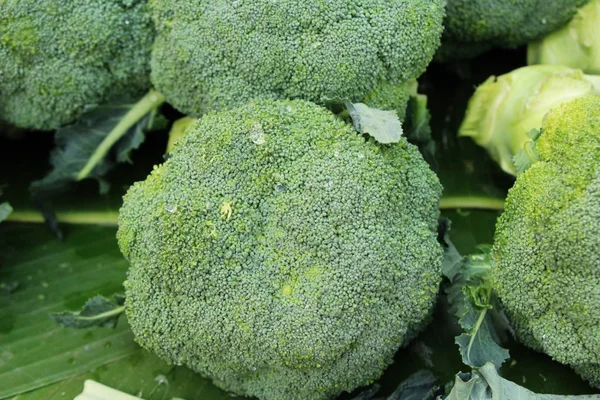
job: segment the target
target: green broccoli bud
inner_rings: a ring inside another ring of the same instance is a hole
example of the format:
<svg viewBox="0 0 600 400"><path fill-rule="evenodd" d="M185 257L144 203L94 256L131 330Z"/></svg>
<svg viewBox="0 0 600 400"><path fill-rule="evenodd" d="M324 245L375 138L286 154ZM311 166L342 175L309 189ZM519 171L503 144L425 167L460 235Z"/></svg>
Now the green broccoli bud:
<svg viewBox="0 0 600 400"><path fill-rule="evenodd" d="M73 122L91 106L106 103L111 97L128 95L137 97L150 88L149 63L154 33L146 2L141 0L107 0L103 1L71 0L62 1L48 0L20 0L16 1L0 1L0 108L3 119L19 127L43 130L51 130Z"/></svg>
<svg viewBox="0 0 600 400"><path fill-rule="evenodd" d="M600 76L584 75L581 71L562 66L548 65L524 67L498 77L493 76L479 86L469 102L465 117L459 129L459 136L471 137L475 142L486 149L490 155L501 167L506 172L513 175L517 174L514 158L530 139L529 134L532 130L540 128L544 117L549 111L563 103L591 94L600 94Z"/></svg>
<svg viewBox="0 0 600 400"><path fill-rule="evenodd" d="M187 365L227 391L268 400L323 399L373 382L391 362L396 350L414 337L427 321L436 299L441 278L442 249L437 238L441 185L413 145L401 137L398 143L383 145L361 135L325 108L303 101L260 101L227 111L209 113L188 129L165 161L143 182L137 183L127 192L120 214L118 243L131 264L126 284L126 314L139 344L171 363Z"/></svg>
<svg viewBox="0 0 600 400"><path fill-rule="evenodd" d="M313 0L255 1L251 2L166 0L155 0L151 3L158 34L152 56L152 79L156 88L164 94L172 105L187 115L197 117L208 111L240 106L251 99L305 99L323 104L333 102L362 102L367 95L387 84L394 85L412 81L422 74L438 48L443 27L444 0L379 0L326 2Z"/></svg>
<svg viewBox="0 0 600 400"><path fill-rule="evenodd" d="M600 387L600 274L600 163L600 96L593 95L577 99L558 107L546 116L540 135L534 140L532 148L538 158L517 179L506 200L506 207L498 222L493 251L492 279L500 299L514 327L518 339L526 345L572 367L593 385Z"/></svg>
<svg viewBox="0 0 600 400"><path fill-rule="evenodd" d="M580 69L589 74L600 75L600 0L593 0L587 5L581 8L569 24L538 41L530 43L528 47L528 64L558 64Z"/></svg>
<svg viewBox="0 0 600 400"><path fill-rule="evenodd" d="M589 0L545 0L542 5L539 0L520 0L516 1L496 0L448 0L445 28L440 51L435 57L441 61L460 58L471 58L493 47L515 48L541 38L567 24L576 13L578 8L586 4Z"/></svg>

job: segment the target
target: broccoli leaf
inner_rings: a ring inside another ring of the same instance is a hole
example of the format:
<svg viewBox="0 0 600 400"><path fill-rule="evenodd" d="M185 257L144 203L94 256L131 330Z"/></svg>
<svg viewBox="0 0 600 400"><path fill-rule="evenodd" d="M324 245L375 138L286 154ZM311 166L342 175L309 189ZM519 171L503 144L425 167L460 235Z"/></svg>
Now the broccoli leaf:
<svg viewBox="0 0 600 400"><path fill-rule="evenodd" d="M97 326L112 328L116 326L119 317L124 311L124 296L115 295L113 301L102 296L95 296L87 301L81 311L77 312L63 312L50 314L51 318L58 323L66 327L79 329Z"/></svg>
<svg viewBox="0 0 600 400"><path fill-rule="evenodd" d="M600 400L600 395L585 395L573 396L553 395L537 394L514 383L501 377L495 367L492 363L488 363L469 374L461 373L457 374L455 378L455 384L449 395L445 400L549 400L566 400L570 399L585 400Z"/></svg>
<svg viewBox="0 0 600 400"><path fill-rule="evenodd" d="M444 276L445 276L452 281L459 271L463 259L458 250L452 242L450 236L452 221L446 217L440 217L438 224L438 240L444 249L444 253L442 263L442 269Z"/></svg>
<svg viewBox="0 0 600 400"><path fill-rule="evenodd" d="M509 329L507 320L499 310L496 297L493 291L489 276L491 263L491 248L487 246L480 246L481 253L464 258L461 262L457 262L454 255L454 263L444 263L443 272L450 282L445 290L450 306L451 311L458 319L464 333L458 336L455 341L459 346L462 357L463 363L472 367L480 367L491 361L498 369L509 357L509 352L498 344L500 340L500 332L504 332Z"/></svg>
<svg viewBox="0 0 600 400"><path fill-rule="evenodd" d="M351 400L424 400L433 399L438 388L435 383L436 380L434 376L430 371L424 370L420 370L410 376L399 385L393 393L386 397L374 397L381 387L377 384L356 396Z"/></svg>
<svg viewBox="0 0 600 400"><path fill-rule="evenodd" d="M459 320L460 325L466 332L456 337L455 341L459 346L462 357L463 363L470 366L480 366L490 362L499 367L509 358L509 352L498 344L499 340L494 325L493 320L488 314L490 309L484 308L478 308L471 302L466 301L466 305L468 309L467 313Z"/></svg>
<svg viewBox="0 0 600 400"><path fill-rule="evenodd" d="M378 142L383 144L398 143L403 133L402 125L395 111L387 111L371 108L362 103L346 103L350 116L352 119L354 127L358 132L372 136Z"/></svg>
<svg viewBox="0 0 600 400"><path fill-rule="evenodd" d="M541 130L537 129L532 129L527 135L532 139L525 143L522 150L516 153L513 159L513 161L518 175L524 172L532 165L539 160L539 156L535 150L535 145L537 140L541 134Z"/></svg>
<svg viewBox="0 0 600 400"><path fill-rule="evenodd" d="M151 129L157 109L164 101L164 97L159 93L152 91L136 103L122 100L109 105L95 107L82 116L75 124L64 127L57 130L55 140L57 145L50 158L50 162L53 168L51 172L40 180L35 181L30 185L30 190L34 198L43 200L64 190L69 183L92 177L98 180L101 193L106 193L109 187L108 183L101 178L117 163L129 161L130 152L138 148L144 140L145 132Z"/></svg>
<svg viewBox="0 0 600 400"><path fill-rule="evenodd" d="M424 158L430 165L433 170L437 170L438 167L435 156L436 146L432 138L431 119L431 114L428 108L428 96L417 93L415 88L414 92L410 97L407 105L406 118L404 122L404 129L405 135L408 141L416 145L419 149Z"/></svg>

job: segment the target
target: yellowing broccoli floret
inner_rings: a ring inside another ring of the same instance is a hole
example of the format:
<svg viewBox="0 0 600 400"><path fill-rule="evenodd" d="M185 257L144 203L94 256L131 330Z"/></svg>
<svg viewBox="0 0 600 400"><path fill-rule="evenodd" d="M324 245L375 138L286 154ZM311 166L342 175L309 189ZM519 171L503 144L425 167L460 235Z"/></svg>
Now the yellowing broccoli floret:
<svg viewBox="0 0 600 400"><path fill-rule="evenodd" d="M149 88L149 62L154 33L146 2L141 0L106 0L100 1L78 0L20 0L16 1L0 1L0 113L7 122L23 128L50 130L74 121L90 106L104 103L113 95L138 95Z"/></svg>
<svg viewBox="0 0 600 400"><path fill-rule="evenodd" d="M256 101L237 109L207 114L189 129L167 160L144 181L134 185L126 195L120 214L118 239L121 250L131 263L126 284L126 311L137 342L171 363L186 365L205 376L227 391L268 400L325 399L374 381L392 361L394 353L423 327L435 302L441 277L441 248L436 239L441 184L416 149L404 140L394 145L381 145L366 139L321 106L299 101Z"/></svg>
<svg viewBox="0 0 600 400"><path fill-rule="evenodd" d="M545 119L541 134L533 146L533 164L519 176L506 201L506 209L499 221L495 238L493 278L497 292L515 328L517 336L524 344L548 354L558 361L571 366L594 385L600 388L600 259L600 96L588 96L565 104L550 112Z"/></svg>
<svg viewBox="0 0 600 400"><path fill-rule="evenodd" d="M332 100L361 101L366 94L377 89L380 84L401 84L415 79L424 72L439 44L444 13L444 0L348 0L329 2L312 0L248 1L201 0L192 2L185 0L155 0L151 3L158 33L152 60L152 78L154 84L179 111L197 117L208 111L242 105L250 99L302 99L323 103Z"/></svg>

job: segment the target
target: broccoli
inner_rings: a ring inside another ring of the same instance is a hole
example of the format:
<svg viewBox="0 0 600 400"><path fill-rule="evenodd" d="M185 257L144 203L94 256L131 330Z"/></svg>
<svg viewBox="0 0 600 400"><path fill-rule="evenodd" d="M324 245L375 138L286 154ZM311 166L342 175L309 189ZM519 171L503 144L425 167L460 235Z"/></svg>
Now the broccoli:
<svg viewBox="0 0 600 400"><path fill-rule="evenodd" d="M227 391L269 400L290 399L325 399L374 381L391 362L395 351L414 337L427 321L437 296L441 275L442 248L436 240L441 184L413 145L401 138L398 144L384 145L366 139L324 107L300 100L257 100L239 108L209 113L189 129L162 166L158 166L144 182L134 184L126 194L119 218L118 244L131 265L126 283L126 313L137 342L173 364L189 366Z"/></svg>
<svg viewBox="0 0 600 400"><path fill-rule="evenodd" d="M480 146L484 147L505 172L516 176L517 171L513 159L529 139L529 131L541 128L543 116L549 111L564 102L591 94L600 94L600 76L586 75L579 70L557 65L540 65L520 68L499 77L491 77L479 86L469 102L465 117L459 129L459 136L472 137Z"/></svg>
<svg viewBox="0 0 600 400"><path fill-rule="evenodd" d="M561 105L546 116L540 136L535 139L526 153L531 165L519 176L506 201L506 209L498 221L493 250L492 282L521 342L532 348L546 353L558 361L571 366L595 386L600 387L600 249L600 124L600 96L591 95Z"/></svg>
<svg viewBox="0 0 600 400"><path fill-rule="evenodd" d="M401 85L417 78L425 69L439 45L444 13L444 0L347 0L335 2L286 0L274 2L269 0L247 1L217 1L155 0L151 3L153 16L157 29L157 37L152 56L152 82L174 107L187 115L198 117L208 111L239 106L251 99L302 99L322 103L345 101L360 101L372 92L381 90L388 91L389 87L381 89L380 85Z"/></svg>
<svg viewBox="0 0 600 400"><path fill-rule="evenodd" d="M445 24L445 28L440 51L435 57L442 61L449 59L468 58L475 56L493 47L502 47L515 48L542 37L560 28L569 22L576 13L578 8L586 4L589 0L448 0Z"/></svg>
<svg viewBox="0 0 600 400"><path fill-rule="evenodd" d="M587 73L594 74L600 74L600 0L593 0L587 5L581 8L569 24L538 41L530 43L528 47L528 64L558 64L580 69Z"/></svg>
<svg viewBox="0 0 600 400"><path fill-rule="evenodd" d="M7 121L19 127L42 130L51 130L74 121L90 106L103 103L117 95L138 95L150 88L149 65L154 32L146 1L136 0L107 0L101 1L75 0L60 1L48 0L0 1L0 112Z"/></svg>

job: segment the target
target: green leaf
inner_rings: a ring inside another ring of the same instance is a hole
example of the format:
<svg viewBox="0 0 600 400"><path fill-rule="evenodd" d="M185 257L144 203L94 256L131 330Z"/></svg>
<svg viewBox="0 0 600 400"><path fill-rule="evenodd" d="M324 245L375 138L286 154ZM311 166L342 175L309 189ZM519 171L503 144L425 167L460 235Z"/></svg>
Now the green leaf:
<svg viewBox="0 0 600 400"><path fill-rule="evenodd" d="M380 385L374 385L370 388L351 399L354 400L426 400L434 398L435 393L438 389L434 375L430 371L424 370L419 370L400 383L396 389L388 396L375 398L375 396L380 389Z"/></svg>
<svg viewBox="0 0 600 400"><path fill-rule="evenodd" d="M456 338L464 364L473 367L480 367L491 361L498 369L509 357L509 351L499 346L500 338L499 332L508 331L508 322L501 312L494 294L490 277L490 271L492 260L490 246L480 246L481 254L465 257L462 262L444 263L443 275L450 281L445 290L450 305L450 309L459 319L459 323L465 332Z"/></svg>
<svg viewBox="0 0 600 400"><path fill-rule="evenodd" d="M509 358L509 351L503 348L498 344L499 340L493 321L489 314L489 310L475 308L472 303L467 303L469 309L465 315L459 320L460 325L467 331L456 338L456 342L459 346L462 358L464 364L471 366L480 366L490 362L499 367Z"/></svg>
<svg viewBox="0 0 600 400"><path fill-rule="evenodd" d="M135 343L126 318L121 318L115 329L91 328L79 330L61 327L48 317L48 313L81 307L88 298L97 295L107 296L121 291L128 264L120 253L115 240L116 229L92 226L68 226L64 242L56 241L44 225L26 225L5 223L0 225L0 282L16 282L20 285L15 292L0 291L0 400L19 395L19 399L57 399L73 398L82 391L84 379L93 379L133 395L141 391L145 398L153 400L180 397L189 399L202 398L217 400L228 398L225 394L192 372L182 367L172 367L142 349ZM155 381L160 375L167 378L169 385Z"/></svg>
<svg viewBox="0 0 600 400"><path fill-rule="evenodd" d="M362 103L345 103L355 128L359 133L371 135L377 142L384 144L398 143L403 132L402 125L397 115L396 111L386 111L372 108Z"/></svg>
<svg viewBox="0 0 600 400"><path fill-rule="evenodd" d="M114 328L118 322L119 316L125 311L124 302L124 297L120 296L115 296L112 300L102 296L96 296L89 299L85 304L82 310L78 312L68 312L54 313L50 314L51 318L62 326L69 328L74 328L79 329L97 326L110 328Z"/></svg>
<svg viewBox="0 0 600 400"><path fill-rule="evenodd" d="M425 400L433 398L434 395L437 390L436 380L433 374L429 371L422 370L416 372L399 385L397 389L389 396L384 399L387 400Z"/></svg>
<svg viewBox="0 0 600 400"><path fill-rule="evenodd" d="M435 157L436 146L432 137L431 120L431 115L428 106L428 96L417 93L416 86L414 92L410 97L407 105L406 116L403 126L406 138L411 143L415 144L419 149L425 160L429 163L433 170L437 170L438 166Z"/></svg>
<svg viewBox="0 0 600 400"><path fill-rule="evenodd" d="M446 400L567 400L571 399L576 400L600 400L600 395L587 395L571 396L555 395L537 394L512 382L501 377L495 367L492 363L487 363L481 368L472 372L471 374L458 374L455 379L455 385Z"/></svg>
<svg viewBox="0 0 600 400"><path fill-rule="evenodd" d="M117 163L129 161L129 155L131 151L138 148L144 140L145 133L151 126L157 109L164 101L164 97L159 93L152 91L135 104L125 100L107 105L95 107L85 114L74 124L58 129L55 136L56 148L52 153L50 159L52 171L42 179L32 183L30 189L34 197L42 200L64 190L69 183L89 178L94 178L99 182L101 194L107 192L109 187L109 183L102 178Z"/></svg>

